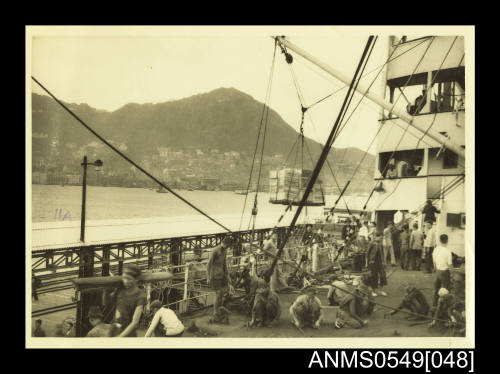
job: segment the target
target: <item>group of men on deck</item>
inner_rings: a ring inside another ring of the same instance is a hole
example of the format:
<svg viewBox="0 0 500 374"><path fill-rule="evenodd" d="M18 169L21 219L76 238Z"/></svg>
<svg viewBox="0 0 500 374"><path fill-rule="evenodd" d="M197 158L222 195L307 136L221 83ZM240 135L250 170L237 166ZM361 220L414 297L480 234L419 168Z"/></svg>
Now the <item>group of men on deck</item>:
<svg viewBox="0 0 500 374"><path fill-rule="evenodd" d="M404 308L413 314L408 319L430 318L429 313L434 312L433 326L440 321L452 318L457 324L464 323L464 307L450 295L451 283L452 254L447 247L448 237L444 234L440 236L437 246L432 219L439 210L426 207L424 211L426 222L425 236L414 223L411 233L407 224L398 233L401 267L406 270L410 268L418 270L422 259L429 272L435 271L434 294L431 308L422 292L411 283L405 283L405 295L399 306L387 315L393 315ZM366 221L362 222L350 221L346 226L346 241L355 239L365 253L369 274L355 278L353 283L337 277L332 280L327 297L329 306L339 306L335 323L336 328L350 327L361 328L366 325L375 305L374 298L379 295L388 296L384 289L387 284L385 269L387 258L394 264L394 225L391 221L384 231L376 230L376 223ZM234 294L234 288L242 284L245 290L244 302L249 313L248 327L274 326L282 316L279 293L290 288L277 265L271 273L251 274L250 269L245 267L237 283L232 281L227 264L227 251L233 244L231 238L227 237L211 251L206 268L207 283L216 292L211 323L228 323L228 311L225 306L226 301ZM146 293L138 284L142 272L137 265L129 264L124 267L122 274L122 286L110 292L104 291L103 305L114 305L114 314L110 323L106 323L103 309L99 306L91 307L87 317L93 328L88 332L87 337L137 337L137 330L147 304ZM315 287L306 281L301 293L289 307L290 322L300 330L305 327L320 328L323 318L323 307ZM158 336L179 337L184 333L184 326L174 311L162 305L158 299L150 303L151 321L144 337ZM272 259L278 258L281 264L289 262L290 257L286 250L283 256L278 255L277 234L273 233L264 243L262 252ZM300 241L305 249L322 240L314 231L309 224ZM303 251L297 254L294 267L300 269L303 259L308 257L307 252ZM41 327L41 321L37 321L35 336L42 336L46 334Z"/></svg>
<svg viewBox="0 0 500 374"><path fill-rule="evenodd" d="M87 333L86 337L137 337L137 330L147 302L146 292L138 286L139 279L141 275L141 270L136 264L129 264L124 267L122 274L122 286L109 293L105 290L104 295L104 304L106 305L111 303L114 307L114 314L111 323L106 323L104 314L100 306L92 306L89 311L88 316L89 321L93 328ZM184 327L174 311L162 305L159 300L154 300L150 305L150 313L153 317L151 322L144 337L158 336L171 337L177 337L182 335L184 331Z"/></svg>

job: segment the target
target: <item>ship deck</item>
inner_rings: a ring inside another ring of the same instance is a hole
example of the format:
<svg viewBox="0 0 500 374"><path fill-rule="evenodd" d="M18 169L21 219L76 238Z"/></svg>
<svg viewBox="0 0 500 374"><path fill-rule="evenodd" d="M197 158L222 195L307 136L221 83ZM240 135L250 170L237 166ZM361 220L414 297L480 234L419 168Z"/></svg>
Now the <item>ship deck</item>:
<svg viewBox="0 0 500 374"><path fill-rule="evenodd" d="M444 335L438 331L429 330L426 324L410 326L413 322L406 321L407 314L401 312L395 315L383 318L388 309L377 306L367 326L361 329L344 328L336 329L333 324L335 320L337 307L325 307L324 312L324 319L321 329L317 330L310 328L303 329L306 337L440 337ZM248 328L244 327L247 317L237 314L230 315L230 325L211 325L207 322L212 310L208 308L190 316L181 318L186 327L183 337L200 337L201 335L188 327L194 324L201 330L211 333L216 333L215 337L261 338L265 337L282 338L305 337L291 323L288 309L298 295L297 293L279 294L282 311L278 326L270 327ZM403 283L407 280L418 284L430 305L432 301L434 274L424 274L420 271L404 271L399 266L395 267L388 266L387 270L388 278L388 285L385 289L388 294L387 297L377 296L374 301L393 307L397 307L404 295ZM51 305L71 303L74 290L71 289L39 295L39 301L33 301L33 312ZM31 319L42 319L47 336L55 336L56 330L56 325L62 323L63 319L69 316L74 316L75 309L55 313ZM328 305L326 298L326 288L319 290L318 296L324 306ZM138 329L138 337L145 335L145 329Z"/></svg>

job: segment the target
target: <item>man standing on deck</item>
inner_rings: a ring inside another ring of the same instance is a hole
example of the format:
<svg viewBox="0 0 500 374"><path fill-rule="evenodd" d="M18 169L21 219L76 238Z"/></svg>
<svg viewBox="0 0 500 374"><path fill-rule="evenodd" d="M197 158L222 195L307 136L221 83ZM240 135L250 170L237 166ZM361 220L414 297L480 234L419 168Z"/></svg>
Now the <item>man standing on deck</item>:
<svg viewBox="0 0 500 374"><path fill-rule="evenodd" d="M144 291L138 287L138 281L141 275L141 271L138 265L132 264L127 264L124 268L122 274L122 281L123 287L114 291L116 299L116 309L113 323L114 329L114 334L119 331L118 337L137 337L137 328L145 306L147 301L146 295Z"/></svg>
<svg viewBox="0 0 500 374"><path fill-rule="evenodd" d="M374 240L370 243L367 254L367 259L369 267L371 274L371 280L370 284L373 289L372 297L376 297L378 295L375 291L379 288L379 293L383 296L387 296L387 293L381 289L387 284L387 279L384 266L382 259L383 254L382 253L383 251L381 243L380 244L382 235L379 231L375 232Z"/></svg>
<svg viewBox="0 0 500 374"><path fill-rule="evenodd" d="M274 268L274 271L270 279L270 288L272 292L278 292L284 288L288 288L288 284L286 282L282 277L279 269L279 265L281 265L281 261L279 261ZM265 242L263 249L264 249L266 255L269 253L276 256L278 252L277 243L278 235L274 232L269 240ZM284 248L283 255L284 259L287 260L287 255ZM270 255L271 262L274 258Z"/></svg>
<svg viewBox="0 0 500 374"><path fill-rule="evenodd" d="M424 244L424 252L422 256L424 260L426 271L426 273L433 273L433 264L432 255L434 248L436 245L436 235L434 227L432 222L426 222L426 228Z"/></svg>
<svg viewBox="0 0 500 374"><path fill-rule="evenodd" d="M418 228L418 223L413 223L413 229L410 236L410 249L411 259L410 261L412 270L420 270L422 255L423 243L424 239L423 234Z"/></svg>
<svg viewBox="0 0 500 374"><path fill-rule="evenodd" d="M358 236L358 242L362 250L365 251L367 250L368 242L369 230L368 225L368 221L364 220L362 227L359 229Z"/></svg>
<svg viewBox="0 0 500 374"><path fill-rule="evenodd" d="M383 264L386 264L388 254L390 254L391 260L391 265L394 266L396 265L395 255L394 251L393 242L393 232L395 229L392 221L387 222L387 226L384 230L383 235L383 247L384 251L382 260Z"/></svg>
<svg viewBox="0 0 500 374"><path fill-rule="evenodd" d="M409 228L408 224L404 224L403 227L403 231L402 231L399 236L400 246L401 255L400 253L400 264L402 269L405 270L409 270L410 262L409 232Z"/></svg>
<svg viewBox="0 0 500 374"><path fill-rule="evenodd" d="M433 302L433 306L437 307L438 300L439 298L438 293L441 288L446 288L444 289L450 290L450 270L452 267L452 255L450 250L446 247L448 242L448 237L446 234L442 234L439 239L441 244L435 248L432 254L433 261L436 272L435 284L434 285L435 293Z"/></svg>
<svg viewBox="0 0 500 374"><path fill-rule="evenodd" d="M45 337L46 335L46 334L42 327L41 328L42 322L42 320L38 319L35 322L35 328L33 329L32 336L35 337Z"/></svg>
<svg viewBox="0 0 500 374"><path fill-rule="evenodd" d="M436 222L435 212L436 213L440 214L440 211L433 205L431 200L429 199L424 207L422 211L424 214L424 222L429 222L433 223Z"/></svg>
<svg viewBox="0 0 500 374"><path fill-rule="evenodd" d="M38 295L37 290L40 286L42 282L41 282L40 278L37 277L33 271L32 272L32 298L36 301L38 301Z"/></svg>
<svg viewBox="0 0 500 374"><path fill-rule="evenodd" d="M228 288L232 288L230 281L226 258L227 250L232 244L232 240L228 237L223 239L221 244L213 249L210 255L207 265L207 277L208 285L215 291L216 295L214 305L213 316L209 321L213 323L218 323L222 322L223 318L220 313L220 309L223 305L223 301L224 295L228 292Z"/></svg>

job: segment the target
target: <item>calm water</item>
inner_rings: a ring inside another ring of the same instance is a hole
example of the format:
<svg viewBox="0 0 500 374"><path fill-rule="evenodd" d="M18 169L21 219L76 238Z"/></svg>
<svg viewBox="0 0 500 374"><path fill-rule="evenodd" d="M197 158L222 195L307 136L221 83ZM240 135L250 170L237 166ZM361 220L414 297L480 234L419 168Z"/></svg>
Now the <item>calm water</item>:
<svg viewBox="0 0 500 374"><path fill-rule="evenodd" d="M86 220L95 220L124 219L200 215L196 211L170 193L163 193L141 188L102 187L88 186L87 191ZM82 190L80 186L32 185L32 222L74 221L79 222L81 213ZM241 214L243 207L245 196L228 191L190 191L182 190L176 192L183 197L210 215L235 214ZM269 196L265 193L259 193L258 202L259 213L275 213L277 220L286 207L282 205L275 205L268 202ZM248 194L245 216L250 213L254 198L254 194ZM324 207L308 207L308 213L322 211Z"/></svg>
<svg viewBox="0 0 500 374"><path fill-rule="evenodd" d="M153 190L134 188L106 187L87 186L87 195L85 241L90 244L97 243L191 235L200 235L226 231L206 218L170 193L158 193ZM32 185L32 221L31 240L33 248L40 249L55 247L80 245L81 186ZM183 191L177 191L183 197L201 209L231 230L249 229L252 208L255 194L249 194L246 204L245 215L241 218L245 196L228 191ZM258 197L258 218L255 228L265 228L274 227L285 209L284 205L269 204L269 195L261 192ZM304 209L299 222L310 222L322 216L324 207L309 207ZM367 197L347 197L350 208L362 206ZM288 226L297 207L293 207L292 212L288 212L280 224ZM333 206L336 196L326 196L327 206ZM338 207L343 207L341 202Z"/></svg>

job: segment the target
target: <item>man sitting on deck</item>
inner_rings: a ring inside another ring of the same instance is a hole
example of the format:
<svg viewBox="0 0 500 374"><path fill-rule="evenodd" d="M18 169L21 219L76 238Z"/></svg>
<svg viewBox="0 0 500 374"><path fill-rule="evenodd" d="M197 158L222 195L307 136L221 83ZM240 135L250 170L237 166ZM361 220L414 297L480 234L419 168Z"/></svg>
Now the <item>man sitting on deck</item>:
<svg viewBox="0 0 500 374"><path fill-rule="evenodd" d="M407 320L419 320L424 318L423 316L427 315L430 309L429 305L425 297L421 291L414 287L412 283L406 281L405 288L406 294L398 308L390 312L385 314L385 316L390 315L394 315L403 309L407 309L412 312L418 314L422 315L422 317L416 316L409 316Z"/></svg>
<svg viewBox="0 0 500 374"><path fill-rule="evenodd" d="M253 327L273 325L277 324L281 315L281 309L278 295L274 292L270 290L270 288L266 282L264 281L258 283L258 287L256 291L252 312L252 318L248 325L249 327Z"/></svg>
<svg viewBox="0 0 500 374"><path fill-rule="evenodd" d="M291 317L291 321L297 328L301 329L304 327L312 327L319 330L323 316L323 312L321 308L321 302L317 296L316 298L316 289L312 286L306 286L303 290L304 294L298 297L289 309Z"/></svg>
<svg viewBox="0 0 500 374"><path fill-rule="evenodd" d="M355 295L357 294L356 290L359 285L359 282L353 282L353 285L349 285L343 281L338 279L333 282L328 295L330 300L334 301L340 307L337 316L335 323L335 327L339 329L345 326L347 326L358 329L366 325L368 321L363 321L359 316L359 311L362 305L360 303L361 299L358 299ZM345 293L343 290L350 291Z"/></svg>
<svg viewBox="0 0 500 374"><path fill-rule="evenodd" d="M154 332L154 336L159 337L181 337L184 331L184 326L177 316L174 311L166 307L162 307L160 300L155 300L150 305L152 314L154 312L154 316L148 329L144 337L151 337Z"/></svg>
<svg viewBox="0 0 500 374"><path fill-rule="evenodd" d="M265 283L263 279L251 274L250 268L247 266L241 270L241 272L238 277L233 284L235 289L240 287L243 287L245 294L242 299L238 299L230 300L225 304L229 310L235 311L241 313L251 316L252 310L254 303L257 290L260 284Z"/></svg>
<svg viewBox="0 0 500 374"><path fill-rule="evenodd" d="M89 321L93 327L86 335L88 337L112 337L112 324L107 324L103 322L104 316L99 307L97 306L90 307L88 317Z"/></svg>
<svg viewBox="0 0 500 374"><path fill-rule="evenodd" d="M433 320L429 325L430 329L437 326L442 329L451 328L461 336L465 333L465 303L460 299L449 293L449 291L445 288L441 288L438 292L439 299L437 307L435 311Z"/></svg>

